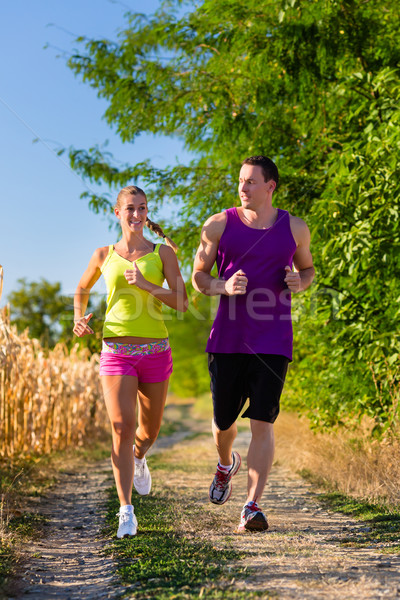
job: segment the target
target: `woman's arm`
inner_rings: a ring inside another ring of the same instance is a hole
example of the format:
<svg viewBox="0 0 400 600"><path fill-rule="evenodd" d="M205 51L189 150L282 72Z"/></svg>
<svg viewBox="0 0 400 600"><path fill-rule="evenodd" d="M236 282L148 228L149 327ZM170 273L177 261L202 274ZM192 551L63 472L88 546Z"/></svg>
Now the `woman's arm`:
<svg viewBox="0 0 400 600"><path fill-rule="evenodd" d="M162 261L164 274L169 287L169 289L164 288L150 282L144 278L137 265L133 262L133 268L128 270L124 273L126 279L130 285L135 285L147 292L168 306L178 311L185 312L188 306L188 302L185 284L183 280L175 253L170 247L163 245L160 248L160 257Z"/></svg>
<svg viewBox="0 0 400 600"><path fill-rule="evenodd" d="M87 268L79 281L74 297L74 325L73 332L79 337L93 333L93 330L89 327L88 323L93 314L91 313L85 316L85 311L87 307L91 288L101 276L101 267L107 255L108 247L98 248L94 253Z"/></svg>

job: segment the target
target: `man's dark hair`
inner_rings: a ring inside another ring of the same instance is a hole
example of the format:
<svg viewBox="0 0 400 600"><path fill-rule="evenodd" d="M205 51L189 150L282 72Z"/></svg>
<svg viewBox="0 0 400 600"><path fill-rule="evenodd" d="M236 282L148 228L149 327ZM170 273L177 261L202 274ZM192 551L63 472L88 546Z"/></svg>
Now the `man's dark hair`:
<svg viewBox="0 0 400 600"><path fill-rule="evenodd" d="M274 162L269 158L265 156L259 155L261 156L252 156L247 158L242 162L242 166L246 164L251 165L260 166L264 175L264 179L267 183L271 179L275 181L277 186L279 182L279 176L278 169Z"/></svg>

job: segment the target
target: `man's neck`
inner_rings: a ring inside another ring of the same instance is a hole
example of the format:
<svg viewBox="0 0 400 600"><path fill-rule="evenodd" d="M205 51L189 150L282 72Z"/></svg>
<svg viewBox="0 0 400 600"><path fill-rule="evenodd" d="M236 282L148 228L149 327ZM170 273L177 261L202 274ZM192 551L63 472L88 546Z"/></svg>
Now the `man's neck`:
<svg viewBox="0 0 400 600"><path fill-rule="evenodd" d="M251 227L260 229L264 229L270 227L275 223L278 213L277 208L273 207L271 203L258 208L251 209L240 207L238 209L239 214L242 220L246 223Z"/></svg>

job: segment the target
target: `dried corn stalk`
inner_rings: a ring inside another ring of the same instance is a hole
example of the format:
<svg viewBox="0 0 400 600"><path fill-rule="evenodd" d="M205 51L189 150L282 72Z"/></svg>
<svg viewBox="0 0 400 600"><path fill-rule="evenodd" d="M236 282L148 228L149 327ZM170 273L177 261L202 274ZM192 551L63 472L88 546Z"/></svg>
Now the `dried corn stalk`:
<svg viewBox="0 0 400 600"><path fill-rule="evenodd" d="M10 456L16 454L35 454L46 453L65 448L70 445L81 445L101 430L108 427L108 421L102 397L98 372L99 359L97 354L91 356L87 350L79 350L77 345L70 352L62 343L46 354L37 340L29 338L27 332L18 335L15 327L10 325L7 309L3 309L0 313L0 456Z"/></svg>

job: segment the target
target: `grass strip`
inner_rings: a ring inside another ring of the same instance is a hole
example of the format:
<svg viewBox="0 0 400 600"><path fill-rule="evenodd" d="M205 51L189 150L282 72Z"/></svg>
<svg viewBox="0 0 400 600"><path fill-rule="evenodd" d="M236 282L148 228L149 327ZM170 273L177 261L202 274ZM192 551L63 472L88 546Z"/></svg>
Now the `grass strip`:
<svg viewBox="0 0 400 600"><path fill-rule="evenodd" d="M155 454L148 459L153 478L153 491L148 497L134 496L135 513L138 519L138 534L133 538L116 540L118 503L115 487L108 489L109 496L106 534L111 540L107 551L112 554L117 563L118 574L126 588L126 594L129 598L166 600L179 600L196 598L245 600L271 597L266 590L260 592L237 588L234 583L242 581L249 575L249 569L238 562L246 555L235 550L229 534L220 540L217 547L209 540L208 531L217 531L220 524L218 516L206 510L196 498L194 488L179 485L179 481L186 482L188 470L201 476L209 471L209 464L201 455L196 444L186 442L179 452L170 450ZM172 474L179 493L170 487Z"/></svg>
<svg viewBox="0 0 400 600"><path fill-rule="evenodd" d="M366 527L357 530L344 539L342 539L342 545L353 547L365 547L375 545L384 553L396 554L400 554L400 512L391 510L381 505L371 503L350 497L339 492L330 492L318 495L318 499L328 508L337 512L352 516L366 523Z"/></svg>
<svg viewBox="0 0 400 600"><path fill-rule="evenodd" d="M327 492L318 494L317 498L327 509L351 516L361 521L365 522L366 526L350 533L347 537L341 539L341 545L348 547L374 547L384 553L393 554L400 554L400 511L388 507L383 503L372 503L362 499L352 497L339 491L332 491L323 479L319 478L309 470L302 470L299 475L320 487L328 488Z"/></svg>
<svg viewBox="0 0 400 600"><path fill-rule="evenodd" d="M126 586L130 598L158 598L156 600L202 598L212 599L225 598L246 599L260 596L257 592L251 594L233 589L234 580L247 575L247 570L234 565L242 556L228 545L224 550L217 549L208 542L194 536L186 537L178 528L183 520L193 518L202 518L197 508L192 512L190 506L186 505L184 500L179 501L169 493L163 492L155 496L135 497L135 511L139 524L138 534L133 538L112 541L109 550L117 561L119 577ZM116 514L120 508L115 488L110 488L107 521L109 526L106 534L115 536L117 524Z"/></svg>
<svg viewBox="0 0 400 600"><path fill-rule="evenodd" d="M20 546L39 535L45 535L45 525L49 520L38 512L30 512L27 508L30 498L39 497L56 483L59 475L65 469L72 468L76 461L99 460L109 454L109 443L102 440L92 443L89 450L85 448L69 449L65 451L57 451L49 455L17 456L0 460L0 598L8 596L8 587L17 576L20 568Z"/></svg>
<svg viewBox="0 0 400 600"><path fill-rule="evenodd" d="M3 592L6 595L9 579L13 572L13 566L14 568L17 557L16 553L12 545L8 542L2 539L0 542L0 598Z"/></svg>

